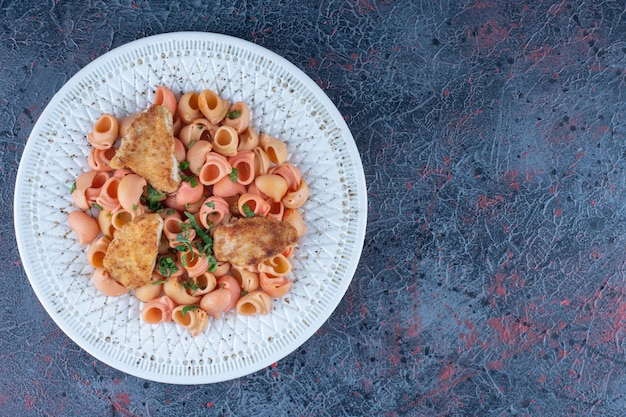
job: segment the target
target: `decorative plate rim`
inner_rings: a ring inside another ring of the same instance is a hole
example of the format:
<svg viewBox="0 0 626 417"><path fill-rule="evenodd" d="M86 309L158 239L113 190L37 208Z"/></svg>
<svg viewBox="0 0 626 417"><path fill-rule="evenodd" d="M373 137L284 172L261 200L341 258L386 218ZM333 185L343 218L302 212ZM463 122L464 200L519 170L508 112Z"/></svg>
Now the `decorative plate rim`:
<svg viewBox="0 0 626 417"><path fill-rule="evenodd" d="M14 222L17 242L24 269L32 287L45 310L66 335L87 352L99 360L125 373L156 382L180 384L201 384L225 381L254 373L289 355L308 340L328 319L343 298L356 271L364 243L367 215L367 199L364 173L358 150L348 127L340 113L321 88L302 71L286 59L275 53L251 42L227 35L204 32L171 32L139 39L120 46L104 54L87 65L66 82L50 101L35 124L24 149L17 172L14 199ZM25 164L37 159L36 148L44 139L42 135L43 126L52 115L55 107L61 103L81 81L104 65L129 53L163 43L192 41L196 40L234 46L258 55L283 68L319 101L341 133L354 173L353 181L357 189L352 191L356 200L357 211L354 244L338 285L336 293L314 322L303 328L298 335L277 351L265 357L258 358L248 365L215 374L205 373L198 375L162 373L165 367L147 371L100 350L86 336L70 326L63 314L56 311L57 307L43 290L43 283L34 276L42 260L27 256L29 248L37 239L29 223L31 209L20 204L23 193L33 192L34 184L29 178Z"/></svg>

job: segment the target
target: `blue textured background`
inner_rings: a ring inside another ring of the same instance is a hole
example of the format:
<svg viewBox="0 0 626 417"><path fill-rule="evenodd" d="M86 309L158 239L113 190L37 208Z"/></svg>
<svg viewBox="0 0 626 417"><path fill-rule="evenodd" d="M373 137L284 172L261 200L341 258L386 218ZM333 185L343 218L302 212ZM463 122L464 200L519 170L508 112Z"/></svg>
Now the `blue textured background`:
<svg viewBox="0 0 626 417"><path fill-rule="evenodd" d="M188 1L28 1L0 0L0 207L0 360L0 416L623 416L626 408L626 331L625 176L626 10L623 1L438 0L418 1ZM344 116L354 136L364 164L369 200L368 227L362 260L344 299L325 325L299 349L278 363L244 378L212 385L186 386L158 384L126 375L88 356L59 330L39 304L21 267L12 221L13 188L20 157L33 125L53 95L74 74L93 59L126 42L154 34L185 30L225 33L258 43L293 62L321 86Z"/></svg>

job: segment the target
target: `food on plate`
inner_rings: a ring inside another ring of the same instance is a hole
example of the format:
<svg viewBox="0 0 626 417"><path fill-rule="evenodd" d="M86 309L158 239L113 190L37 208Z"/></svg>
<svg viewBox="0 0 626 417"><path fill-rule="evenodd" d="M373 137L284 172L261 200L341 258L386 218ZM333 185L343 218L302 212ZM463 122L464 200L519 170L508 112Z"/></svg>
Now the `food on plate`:
<svg viewBox="0 0 626 417"><path fill-rule="evenodd" d="M240 266L255 265L282 252L288 247L296 243L298 239L297 231L292 225L269 217L240 218L236 223L221 225L215 229L213 237L214 241L213 245L216 258L219 261L229 262L233 265Z"/></svg>
<svg viewBox="0 0 626 417"><path fill-rule="evenodd" d="M309 197L309 188L299 169L288 161L288 150L285 141L253 128L250 108L242 101L231 102L209 90L183 92L179 98L166 86L156 88L154 103L144 111L116 117L109 113L98 119L87 140L93 148L88 161L90 170L77 176L70 194L77 209L68 214L68 222L80 244L87 245L86 256L88 264L95 269L92 278L94 287L107 296L121 296L130 292L142 305L141 318L146 323L154 325L173 322L195 337L205 331L211 322L230 312L246 316L271 314L272 300L284 297L291 289L292 256L297 256L297 242L308 231L301 209Z"/></svg>
<svg viewBox="0 0 626 417"><path fill-rule="evenodd" d="M148 183L156 190L169 193L177 190L181 180L178 168L178 164L175 153L175 139L173 135L173 117L171 113L166 107L155 104L138 116L133 122L127 135L122 137L120 146L110 163L111 168L129 168L135 173L145 178Z"/></svg>
<svg viewBox="0 0 626 417"><path fill-rule="evenodd" d="M132 289L149 282L155 265L162 233L163 220L159 214L153 213L139 216L127 223L118 230L113 239L109 244L103 260L103 266L112 278L127 288Z"/></svg>

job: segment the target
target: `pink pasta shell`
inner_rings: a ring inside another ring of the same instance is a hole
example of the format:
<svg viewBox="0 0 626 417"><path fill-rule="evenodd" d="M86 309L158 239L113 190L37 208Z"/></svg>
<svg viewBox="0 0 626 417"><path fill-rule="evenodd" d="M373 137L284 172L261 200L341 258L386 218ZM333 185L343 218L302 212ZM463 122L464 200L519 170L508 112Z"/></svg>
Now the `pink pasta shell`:
<svg viewBox="0 0 626 417"><path fill-rule="evenodd" d="M288 275L291 271L292 267L291 263L285 256L281 254L276 255L271 257L258 264L257 267L259 272L263 272L271 276L279 277Z"/></svg>
<svg viewBox="0 0 626 417"><path fill-rule="evenodd" d="M237 133L241 133L245 131L248 127L250 120L250 112L248 106L242 100L237 102L233 103L226 115L226 116L222 121L222 125L229 126L235 129ZM234 117L237 113L238 113L238 117Z"/></svg>
<svg viewBox="0 0 626 417"><path fill-rule="evenodd" d="M232 276L228 275L224 275L217 279L217 287L222 288L227 290L231 293L230 302L227 306L225 311L231 310L235 308L237 302L241 296L241 287L238 281Z"/></svg>
<svg viewBox="0 0 626 417"><path fill-rule="evenodd" d="M182 234L185 240L192 241L196 236L196 231L192 228L187 226L183 229L183 224L189 225L189 221L187 220L183 222L178 215L174 214L175 215L168 215L164 218L163 223L163 233L170 242L170 245L174 244L175 247L179 242L179 237L178 235Z"/></svg>
<svg viewBox="0 0 626 417"><path fill-rule="evenodd" d="M268 173L271 165L271 161L269 155L260 147L258 146L252 149L255 155L255 164L254 162L255 170L255 175L260 175Z"/></svg>
<svg viewBox="0 0 626 417"><path fill-rule="evenodd" d="M129 292L130 290L119 283L109 275L107 271L103 268L97 267L92 276L92 280L94 287L104 294L108 296L120 296L125 294Z"/></svg>
<svg viewBox="0 0 626 417"><path fill-rule="evenodd" d="M202 117L201 113L198 106L198 95L196 91L191 91L186 93L181 96L178 102L177 111L178 116L182 121L182 122L187 124L191 123L196 119Z"/></svg>
<svg viewBox="0 0 626 417"><path fill-rule="evenodd" d="M206 161L206 155L212 150L212 146L210 142L206 140L198 140L187 150L186 159L189 163L189 170L194 174L198 174L200 170Z"/></svg>
<svg viewBox="0 0 626 417"><path fill-rule="evenodd" d="M213 138L213 150L218 153L225 156L233 156L237 154L237 150L239 142L238 132L233 128L229 126L220 126L215 132Z"/></svg>
<svg viewBox="0 0 626 417"><path fill-rule="evenodd" d="M271 276L264 272L259 272L259 278L260 286L269 296L277 298L283 297L289 290L292 284L290 280L283 276L275 277Z"/></svg>
<svg viewBox="0 0 626 417"><path fill-rule="evenodd" d="M178 277L169 277L163 285L163 290L165 294L169 297L177 304L194 304L200 301L201 297L199 296L194 296L190 295L185 287Z"/></svg>
<svg viewBox="0 0 626 417"><path fill-rule="evenodd" d="M176 306L174 302L166 295L149 301L143 306L141 314L144 322L151 324L157 324L167 322L171 322L172 318L172 312Z"/></svg>
<svg viewBox="0 0 626 417"><path fill-rule="evenodd" d="M174 116L177 110L177 102L176 98L174 94L168 87L164 86L159 86L155 92L155 97L154 104L163 106L167 108Z"/></svg>
<svg viewBox="0 0 626 417"><path fill-rule="evenodd" d="M202 118L193 120L193 122L182 127L179 133L179 138L184 145L188 148L195 146L195 143L201 140L210 141L213 134L218 128L218 126L214 125L206 119Z"/></svg>
<svg viewBox="0 0 626 417"><path fill-rule="evenodd" d="M212 185L231 173L231 167L226 158L221 155L214 152L208 152L205 157L206 159L198 174L199 181L205 185Z"/></svg>
<svg viewBox="0 0 626 417"><path fill-rule="evenodd" d="M283 141L264 133L261 136L259 140L259 144L268 155L270 160L277 165L282 165L286 160L288 152L286 145Z"/></svg>
<svg viewBox="0 0 626 417"><path fill-rule="evenodd" d="M123 117L118 120L119 130L119 136L122 137L126 137L129 132L131 128L132 123L138 118L141 113L142 112L136 112L124 117Z"/></svg>
<svg viewBox="0 0 626 417"><path fill-rule="evenodd" d="M272 167L267 173L279 175L284 178L287 182L289 191L293 191L298 188L302 179L301 173L299 169L291 164L287 162L279 166Z"/></svg>
<svg viewBox="0 0 626 417"><path fill-rule="evenodd" d="M203 227L207 229L220 223L221 223L224 218L230 211L229 205L222 197L216 196L212 196L204 200L199 212L199 220Z"/></svg>
<svg viewBox="0 0 626 417"><path fill-rule="evenodd" d="M194 187L190 182L182 180L176 193L176 201L178 205L183 206L194 203L198 202L203 196L204 190L204 186L202 183L198 183L197 179Z"/></svg>
<svg viewBox="0 0 626 417"><path fill-rule="evenodd" d="M113 216L111 212L103 210L99 210L97 217L97 222L99 226L100 231L106 238L111 239L114 237L116 229L113 225Z"/></svg>
<svg viewBox="0 0 626 417"><path fill-rule="evenodd" d="M232 292L225 288L218 288L206 294L202 298L200 304L200 308L215 319L219 319L223 312L227 311L227 307L231 304Z"/></svg>
<svg viewBox="0 0 626 417"><path fill-rule="evenodd" d="M120 181L120 178L114 176L107 179L96 201L103 209L109 211L113 211L117 209L120 205L118 198L118 189Z"/></svg>
<svg viewBox="0 0 626 417"><path fill-rule="evenodd" d="M252 151L240 151L234 156L228 159L229 162L232 167L237 170L237 182L244 185L247 185L253 182L255 178L255 169L254 164L255 156Z"/></svg>
<svg viewBox="0 0 626 417"><path fill-rule="evenodd" d="M300 207L308 200L309 194L309 189L307 183L302 179L299 186L296 190L286 193L282 199L283 204L288 208L295 209Z"/></svg>
<svg viewBox="0 0 626 417"><path fill-rule="evenodd" d="M88 263L96 268L103 267L103 261L110 243L109 239L105 237L101 237L92 242L87 251L86 255Z"/></svg>
<svg viewBox="0 0 626 417"><path fill-rule="evenodd" d="M301 213L298 209L285 209L283 217L283 221L288 223L292 225L297 231L298 237L302 237L307 231L307 227L303 217Z"/></svg>
<svg viewBox="0 0 626 417"><path fill-rule="evenodd" d="M175 156L177 161L180 162L184 161L186 158L186 153L187 151L185 146L181 140L177 138L174 138L174 145L175 143L174 150Z"/></svg>
<svg viewBox="0 0 626 417"><path fill-rule="evenodd" d="M224 176L226 177L221 178L218 182L213 185L213 195L221 197L232 197L244 193L246 189L245 185L232 181L229 176Z"/></svg>
<svg viewBox="0 0 626 417"><path fill-rule="evenodd" d="M287 191L288 185L287 181L283 177L279 175L273 174L264 174L256 177L254 181L257 188L264 194L275 202L281 201L281 200Z"/></svg>
<svg viewBox="0 0 626 417"><path fill-rule="evenodd" d="M200 92L198 99L198 105L202 114L213 124L217 124L221 122L227 114L229 106L229 102L227 100L223 99L215 92L207 89Z"/></svg>
<svg viewBox="0 0 626 417"><path fill-rule="evenodd" d="M232 275L236 278L240 285L243 291L250 292L256 290L259 286L259 280L258 273L245 268L232 266L231 271Z"/></svg>
<svg viewBox="0 0 626 417"><path fill-rule="evenodd" d="M119 203L124 210L130 213L137 211L140 204L140 200L146 186L147 186L147 182L145 178L136 174L127 174L119 182L117 190L117 195Z"/></svg>
<svg viewBox="0 0 626 417"><path fill-rule="evenodd" d="M266 315L270 312L271 306L271 300L269 295L262 291L258 290L256 291L248 292L247 294L240 298L237 304L236 309L239 314L248 316L261 315Z"/></svg>
<svg viewBox="0 0 626 417"><path fill-rule="evenodd" d="M284 213L285 207L283 203L279 201L280 202L275 202L268 198L267 202L270 206L270 208L267 214L267 216L278 220L282 220Z"/></svg>
<svg viewBox="0 0 626 417"><path fill-rule="evenodd" d="M88 157L88 164L91 169L95 171L100 171L109 172L114 169L110 166L110 161L115 155L117 148L112 147L108 149L104 149L92 148Z"/></svg>
<svg viewBox="0 0 626 417"><path fill-rule="evenodd" d="M88 136L88 140L91 145L99 149L109 149L118 138L119 126L118 120L112 114L103 114L96 122L91 133Z"/></svg>
<svg viewBox="0 0 626 417"><path fill-rule="evenodd" d="M192 250L194 251L178 252L180 262L183 266L187 272L188 276L192 278L198 276L207 271L209 264L207 257L200 255L199 251L195 249Z"/></svg>
<svg viewBox="0 0 626 417"><path fill-rule="evenodd" d="M259 134L253 127L249 125L244 131L239 133L239 140L238 151L251 150L258 146L259 142Z"/></svg>
<svg viewBox="0 0 626 417"><path fill-rule="evenodd" d="M267 215L271 207L265 200L258 195L249 193L243 193L239 198L237 204L238 209L241 216L247 216L247 210L244 209L244 205L247 205L249 209L256 215L268 216Z"/></svg>
<svg viewBox="0 0 626 417"><path fill-rule="evenodd" d="M77 210L72 212L68 216L68 223L70 227L75 233L80 244L87 244L93 241L98 235L100 230L97 221L86 213L82 211Z"/></svg>
<svg viewBox="0 0 626 417"><path fill-rule="evenodd" d="M207 328L209 319L208 314L203 310L198 308L183 312L186 306L180 305L174 309L172 313L172 318L174 322L187 329L192 336L197 336L203 332Z"/></svg>

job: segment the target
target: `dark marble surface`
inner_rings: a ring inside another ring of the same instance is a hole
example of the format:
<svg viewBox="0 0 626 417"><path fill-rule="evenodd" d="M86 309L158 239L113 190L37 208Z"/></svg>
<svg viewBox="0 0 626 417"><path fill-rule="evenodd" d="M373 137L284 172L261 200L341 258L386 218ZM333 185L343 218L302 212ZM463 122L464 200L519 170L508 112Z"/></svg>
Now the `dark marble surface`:
<svg viewBox="0 0 626 417"><path fill-rule="evenodd" d="M625 252L626 10L623 1L438 0L418 1L189 1L0 1L0 204L3 215L0 225L0 416L621 416L626 408L626 257ZM353 133L364 164L369 199L368 228L361 262L346 296L325 325L297 351L272 366L241 379L201 386L167 385L130 377L94 359L63 334L41 307L22 269L12 222L13 188L20 158L32 127L50 99L74 73L98 56L126 42L154 34L183 30L218 32L253 41L287 58L317 82L341 111Z"/></svg>

